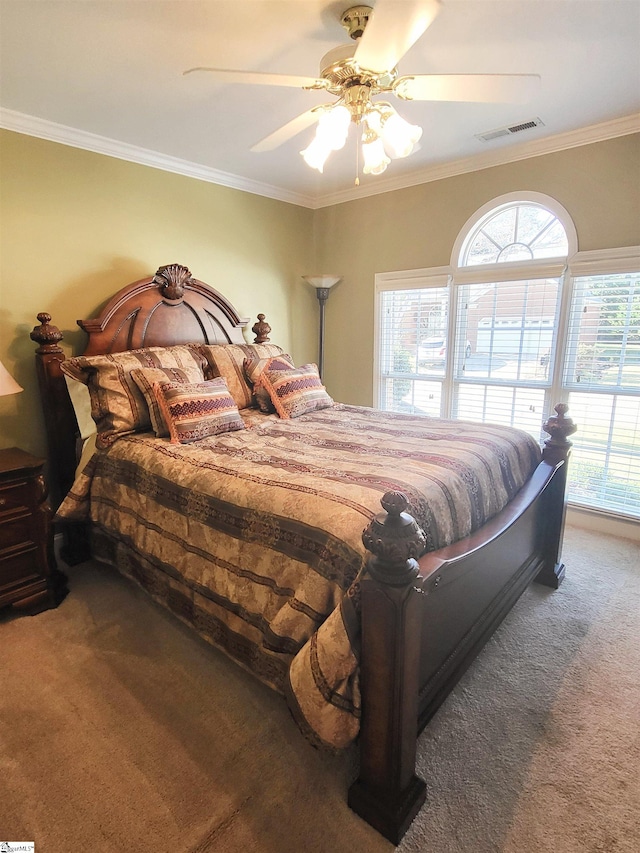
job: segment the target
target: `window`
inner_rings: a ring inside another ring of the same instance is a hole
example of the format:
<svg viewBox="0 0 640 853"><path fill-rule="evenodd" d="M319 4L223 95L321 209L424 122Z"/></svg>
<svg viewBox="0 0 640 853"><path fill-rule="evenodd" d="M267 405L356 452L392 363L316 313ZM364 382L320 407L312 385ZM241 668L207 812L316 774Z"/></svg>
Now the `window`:
<svg viewBox="0 0 640 853"><path fill-rule="evenodd" d="M639 253L637 249L578 254L575 230L568 214L553 199L537 194L517 194L498 199L481 209L465 224L453 248L451 267L377 276L377 368L378 406L388 409L428 415L511 424L525 428L539 441L546 437L541 427L557 402L568 401L572 417L579 426L570 470L569 501L600 509L640 517L640 300Z"/></svg>
<svg viewBox="0 0 640 853"><path fill-rule="evenodd" d="M570 469L569 499L585 505L640 517L640 272L578 276L574 280L563 381L572 415L579 427Z"/></svg>
<svg viewBox="0 0 640 853"><path fill-rule="evenodd" d="M568 252L568 242L565 228L554 213L538 202L523 203L520 199L491 209L480 221L465 240L460 255L459 265L463 267L488 263L518 262L551 257L566 257Z"/></svg>
<svg viewBox="0 0 640 853"><path fill-rule="evenodd" d="M398 282L391 280L387 289L381 291L378 309L381 317L379 344L380 378L380 407L387 410L440 416L442 409L442 381L445 369L449 298L448 275L436 275L426 278L420 277L402 282L402 287L397 286Z"/></svg>
<svg viewBox="0 0 640 853"><path fill-rule="evenodd" d="M456 289L455 300L457 304L456 335L469 343L470 356L453 366L453 416L466 419L523 425L539 439L542 414L550 409L551 363L547 356L554 347L561 293L561 269L556 275L512 277L505 281L492 280L459 285Z"/></svg>

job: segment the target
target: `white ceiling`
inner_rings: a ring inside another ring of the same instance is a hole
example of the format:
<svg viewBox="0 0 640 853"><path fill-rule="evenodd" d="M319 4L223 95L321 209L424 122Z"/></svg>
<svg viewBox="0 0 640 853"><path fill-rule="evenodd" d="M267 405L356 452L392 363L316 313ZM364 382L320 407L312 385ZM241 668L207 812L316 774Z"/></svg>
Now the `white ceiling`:
<svg viewBox="0 0 640 853"><path fill-rule="evenodd" d="M332 153L322 175L306 166L299 154L315 133L311 127L272 152L252 153L249 147L300 113L332 98L324 93L276 87L219 84L206 74L182 76L184 69L204 65L317 77L321 57L332 48L350 42L339 21L350 0L83 0L0 0L1 122L3 126L188 173L277 198L285 198L311 207L426 180L457 163L491 164L500 158L514 159L522 148L550 150L558 133L560 142L582 139L576 132L591 127L584 139L599 138L592 126L612 122L613 132L640 126L640 0L443 0L441 11L424 35L399 62L399 73L537 73L543 82L535 99L526 105L396 102L399 114L424 128L420 150L404 160L394 160L382 177L362 176L360 190L354 189L357 133L353 125L345 149ZM489 143L480 142L474 135L540 117L545 126Z"/></svg>

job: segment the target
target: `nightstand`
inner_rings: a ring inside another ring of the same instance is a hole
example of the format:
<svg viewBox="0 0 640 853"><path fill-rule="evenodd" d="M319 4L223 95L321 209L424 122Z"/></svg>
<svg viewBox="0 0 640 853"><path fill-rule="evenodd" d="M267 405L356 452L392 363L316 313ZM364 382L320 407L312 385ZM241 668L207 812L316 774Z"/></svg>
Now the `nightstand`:
<svg viewBox="0 0 640 853"><path fill-rule="evenodd" d="M58 605L66 593L66 576L56 568L53 547L52 513L47 500L47 490L43 473L44 461L18 448L0 449L0 609L8 606L33 614Z"/></svg>

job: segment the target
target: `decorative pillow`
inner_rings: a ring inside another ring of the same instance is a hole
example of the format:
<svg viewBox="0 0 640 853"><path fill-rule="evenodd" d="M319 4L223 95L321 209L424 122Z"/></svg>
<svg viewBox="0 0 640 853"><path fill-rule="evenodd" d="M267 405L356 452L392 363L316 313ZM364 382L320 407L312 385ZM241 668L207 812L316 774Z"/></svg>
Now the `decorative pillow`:
<svg viewBox="0 0 640 853"><path fill-rule="evenodd" d="M194 367L189 369L173 368L136 368L131 371L131 377L142 393L147 404L152 428L158 437L168 437L170 433L161 408L154 391L154 384L161 384L165 382L197 383L204 381L201 368Z"/></svg>
<svg viewBox="0 0 640 853"><path fill-rule="evenodd" d="M313 364L306 364L301 367L288 370L264 370L257 382L266 388L279 416L285 419L294 418L309 412L334 406L334 401L328 394L320 379L317 366Z"/></svg>
<svg viewBox="0 0 640 853"><path fill-rule="evenodd" d="M224 379L222 377L202 382L190 384L171 382L154 384L153 388L165 418L173 443L186 443L222 433L243 429L245 426Z"/></svg>
<svg viewBox="0 0 640 853"><path fill-rule="evenodd" d="M253 387L254 397L255 403L260 410L265 413L271 413L275 412L275 408L272 403L269 393L265 387L257 383L262 373L265 369L276 370L285 370L294 368L295 366L290 356L286 354L264 358L251 357L244 360L244 369L249 385Z"/></svg>
<svg viewBox="0 0 640 853"><path fill-rule="evenodd" d="M211 371L209 378L222 376L225 380L239 410L253 405L253 393L244 372L244 358L263 358L283 354L282 348L272 344L222 344L208 345L202 344L197 347L208 363Z"/></svg>
<svg viewBox="0 0 640 853"><path fill-rule="evenodd" d="M186 344L172 347L154 347L102 355L76 357L62 362L61 369L67 375L87 385L91 399L91 414L97 426L97 447L108 447L122 434L150 429L150 415L142 393L130 375L132 368L177 368L185 370L199 369L203 381L206 364L201 354L193 347Z"/></svg>

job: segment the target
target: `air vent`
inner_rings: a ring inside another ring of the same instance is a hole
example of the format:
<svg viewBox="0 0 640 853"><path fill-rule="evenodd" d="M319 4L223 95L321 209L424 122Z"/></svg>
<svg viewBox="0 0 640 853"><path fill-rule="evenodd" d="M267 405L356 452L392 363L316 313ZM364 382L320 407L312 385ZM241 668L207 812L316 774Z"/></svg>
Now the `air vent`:
<svg viewBox="0 0 640 853"><path fill-rule="evenodd" d="M532 129L539 126L545 126L540 118L535 118L530 120L509 126L502 127L482 134L477 134L476 138L484 142L488 142L498 138L508 136L528 130Z"/></svg>

